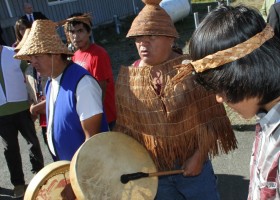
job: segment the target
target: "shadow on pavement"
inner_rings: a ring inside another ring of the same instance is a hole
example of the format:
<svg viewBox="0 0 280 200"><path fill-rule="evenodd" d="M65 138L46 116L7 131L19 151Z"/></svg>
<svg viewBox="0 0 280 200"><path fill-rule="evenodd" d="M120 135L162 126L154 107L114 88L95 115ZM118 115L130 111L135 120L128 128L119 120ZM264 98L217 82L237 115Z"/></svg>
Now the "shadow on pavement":
<svg viewBox="0 0 280 200"><path fill-rule="evenodd" d="M249 180L245 179L244 178L243 176L233 175L220 174L216 174L216 175L218 179L218 187L220 195L220 199L223 200L245 200L247 199L249 184Z"/></svg>

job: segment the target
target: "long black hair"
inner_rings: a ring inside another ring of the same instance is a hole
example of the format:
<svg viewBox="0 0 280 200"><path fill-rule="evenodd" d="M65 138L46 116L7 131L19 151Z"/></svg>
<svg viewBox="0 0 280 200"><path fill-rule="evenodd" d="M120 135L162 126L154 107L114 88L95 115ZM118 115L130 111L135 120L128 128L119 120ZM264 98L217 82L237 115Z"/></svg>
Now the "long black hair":
<svg viewBox="0 0 280 200"><path fill-rule="evenodd" d="M273 38L265 42L262 46L246 56L235 61L204 72L196 75L197 82L217 93L225 95L228 101L232 103L236 103L248 98L255 97L260 97L260 105L265 104L280 96L280 42L275 36ZM266 25L265 21L257 10L242 5L237 7L225 6L221 6L209 13L201 23L194 33L190 41L189 47L191 59L196 60L200 59L210 54L216 53L217 51L227 49L245 41L263 30Z"/></svg>

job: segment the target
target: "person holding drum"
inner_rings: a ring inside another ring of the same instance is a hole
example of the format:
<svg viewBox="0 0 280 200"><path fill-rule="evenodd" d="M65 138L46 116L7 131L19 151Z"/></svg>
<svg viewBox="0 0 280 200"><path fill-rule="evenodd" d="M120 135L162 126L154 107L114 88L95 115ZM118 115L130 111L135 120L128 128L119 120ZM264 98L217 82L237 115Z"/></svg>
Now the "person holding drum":
<svg viewBox="0 0 280 200"><path fill-rule="evenodd" d="M63 43L56 32L56 28L57 24L49 20L36 20L33 24L30 32L23 46L15 56L15 58L25 60L30 60L33 67L43 76L47 76L51 79L46 83L46 108L48 123L47 133L48 143L51 153L55 156L56 160L71 160L74 154L83 142L95 134L108 130L108 125L103 115L102 96L102 92L100 87L94 78L84 69L80 66L68 60L68 56L72 54Z"/></svg>
<svg viewBox="0 0 280 200"><path fill-rule="evenodd" d="M279 183L280 129L280 87L279 83L280 73L280 43L271 26L265 23L262 17L258 11L244 6L230 7L232 6L224 6L214 10L206 16L194 33L191 39L189 47L192 61L181 68L182 74L193 69L197 81L208 89L214 91L216 95L217 102L226 104L237 112L243 117L247 119L257 116L256 135L253 148L250 165L250 182L248 200L262 199L263 200L280 199ZM174 79L174 83L180 79ZM185 76L177 75L181 78Z"/></svg>
<svg viewBox="0 0 280 200"><path fill-rule="evenodd" d="M178 72L176 65L180 65L183 60L187 59L189 55L182 55L173 50L174 42L178 34L169 15L159 6L160 0L142 0L146 5L134 20L126 37L134 39L140 58L129 67L121 67L116 84L117 121L114 130L130 135L146 147L157 167L157 171L164 171L182 169L180 174L173 175L159 176L158 190L156 196L157 200L187 199L204 200L215 200L219 199L215 177L209 156L213 157L222 152L226 153L237 148L237 142L223 105L217 103L214 94L208 92L194 81L193 76L188 76L181 82L172 87L171 80Z"/></svg>

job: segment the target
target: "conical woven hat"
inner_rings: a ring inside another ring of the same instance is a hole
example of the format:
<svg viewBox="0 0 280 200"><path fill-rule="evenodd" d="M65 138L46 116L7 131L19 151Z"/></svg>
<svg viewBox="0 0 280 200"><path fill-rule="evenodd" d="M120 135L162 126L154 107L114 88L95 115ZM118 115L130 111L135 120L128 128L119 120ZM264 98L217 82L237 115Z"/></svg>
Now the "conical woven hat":
<svg viewBox="0 0 280 200"><path fill-rule="evenodd" d="M17 52L21 49L26 41L31 30L31 28L27 28L29 29L26 29L22 38L22 39L15 48L14 51Z"/></svg>
<svg viewBox="0 0 280 200"><path fill-rule="evenodd" d="M160 35L178 38L178 34L174 25L171 18L165 10L158 5L162 1L160 0L142 0L146 5L134 20L129 31L127 35L127 37L132 37L144 35Z"/></svg>
<svg viewBox="0 0 280 200"><path fill-rule="evenodd" d="M65 44L64 44L56 31L56 28L57 24L50 20L36 20L32 25L32 26L31 30L27 38L22 47L19 51L14 57L18 59L25 60L30 60L30 56L32 55L41 54L63 54L74 55L68 49Z"/></svg>

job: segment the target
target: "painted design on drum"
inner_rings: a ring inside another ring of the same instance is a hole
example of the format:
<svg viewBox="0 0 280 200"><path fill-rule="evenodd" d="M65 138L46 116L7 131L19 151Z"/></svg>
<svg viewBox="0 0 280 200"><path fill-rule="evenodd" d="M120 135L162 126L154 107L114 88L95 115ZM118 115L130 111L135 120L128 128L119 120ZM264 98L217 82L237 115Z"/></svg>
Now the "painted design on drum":
<svg viewBox="0 0 280 200"><path fill-rule="evenodd" d="M54 196L57 197L61 197L60 199L62 199L61 195L60 194L68 183L70 183L69 175L69 171L67 171L67 172L55 175L49 179L44 184L40 189L36 198L36 200L53 200Z"/></svg>

